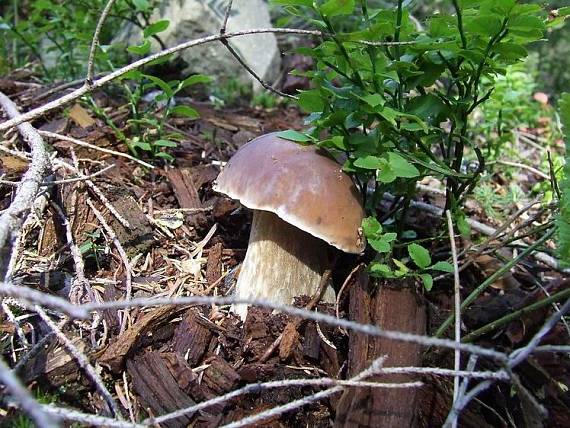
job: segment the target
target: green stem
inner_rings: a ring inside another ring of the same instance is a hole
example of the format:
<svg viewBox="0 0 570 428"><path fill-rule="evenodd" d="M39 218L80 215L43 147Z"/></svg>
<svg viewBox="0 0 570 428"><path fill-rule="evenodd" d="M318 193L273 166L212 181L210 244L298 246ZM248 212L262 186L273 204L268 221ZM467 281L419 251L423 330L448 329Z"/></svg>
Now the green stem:
<svg viewBox="0 0 570 428"><path fill-rule="evenodd" d="M470 294L461 304L461 309L463 310L473 302L477 297L506 272L521 261L525 257L541 245L553 235L556 229L552 229L532 245L527 248L523 251L515 258L506 263L503 267L490 276L480 285L474 290ZM435 333L435 337L441 337L453 322L455 318L454 315L450 315L441 325Z"/></svg>
<svg viewBox="0 0 570 428"><path fill-rule="evenodd" d="M400 62L401 56L400 45L399 45L401 30L403 10L403 0L398 0L397 12L396 23L396 27L395 31L394 40L396 42L395 51L395 60ZM403 86L402 77L398 71L398 78L399 82L398 89L398 109L402 111L403 103L403 93L404 89ZM398 129L400 124L398 121Z"/></svg>
<svg viewBox="0 0 570 428"><path fill-rule="evenodd" d="M463 337L461 342L469 342L498 328L510 322L520 318L523 315L541 308L545 306L570 297L570 288L568 288L539 301L522 308L489 323Z"/></svg>
<svg viewBox="0 0 570 428"><path fill-rule="evenodd" d="M462 47L463 49L467 49L467 42L466 37L464 31L462 15L461 9L458 4L457 0L453 0L453 5L455 9L457 17L457 23L462 43Z"/></svg>

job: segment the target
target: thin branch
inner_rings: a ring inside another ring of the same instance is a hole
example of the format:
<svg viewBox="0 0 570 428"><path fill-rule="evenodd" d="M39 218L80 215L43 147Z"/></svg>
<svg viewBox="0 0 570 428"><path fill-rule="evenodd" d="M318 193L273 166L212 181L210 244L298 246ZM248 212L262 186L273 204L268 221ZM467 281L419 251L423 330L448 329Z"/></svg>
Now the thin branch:
<svg viewBox="0 0 570 428"><path fill-rule="evenodd" d="M501 268L491 275L466 297L461 306L463 310L474 301L478 296L507 271L517 264L539 246L545 243L549 239L551 238L554 233L554 229L551 229L532 245L526 248L516 257L510 260L501 267ZM454 321L455 316L451 315L445 320L437 330L435 334L436 337L440 337Z"/></svg>
<svg viewBox="0 0 570 428"><path fill-rule="evenodd" d="M59 328L49 317L41 307L37 306L33 309L53 332L70 354L91 380L109 407L113 415L118 418L121 418L121 414L117 405L98 374L87 358Z"/></svg>
<svg viewBox="0 0 570 428"><path fill-rule="evenodd" d="M73 183L83 181L94 178L107 172L111 169L115 167L115 164L111 164L89 175L67 179L46 181L42 182L41 186L52 186ZM18 187L20 183L18 182L4 180L0 180L0 184L7 185L14 187Z"/></svg>
<svg viewBox="0 0 570 428"><path fill-rule="evenodd" d="M461 295L458 260L453 223L453 221L450 210L446 210L447 223L451 249L454 271L454 299L455 321L455 341L460 344L461 341ZM457 375L454 379L454 387L453 402L455 403L457 400L459 392L459 385L460 379ZM460 369L461 365L461 356L459 351L455 349L454 362L454 368L456 371Z"/></svg>
<svg viewBox="0 0 570 428"><path fill-rule="evenodd" d="M76 277L70 293L70 298L73 303L81 303L85 292L88 297L89 301L94 302L95 298L94 294L91 288L90 284L85 275L83 258L80 249L76 244L73 235L72 227L67 217L60 206L52 201L51 205L58 215L63 224L65 229L67 242L69 247L74 264L75 272Z"/></svg>
<svg viewBox="0 0 570 428"><path fill-rule="evenodd" d="M21 121L17 129L30 146L32 159L29 168L23 176L20 185L12 202L0 217L0 278L4 278L10 259L11 249L25 218L38 194L40 186L51 169L50 160L44 143L41 137L33 127L28 123ZM16 106L10 99L0 92L0 105L12 120L19 120L20 114Z"/></svg>
<svg viewBox="0 0 570 428"><path fill-rule="evenodd" d="M234 296L226 297L204 296L187 296L189 297L168 298L164 297L154 298L137 298L130 301L108 301L82 305L81 309L88 311L102 311L108 309L117 309L129 307L144 307L164 305L212 305L249 304L276 310L281 312L334 326L339 326L360 333L394 340L417 343L426 346L439 346L452 349L459 349L463 351L492 358L501 361L506 361L506 355L501 352L473 345L458 344L454 341L407 333L382 329L376 326L364 324L342 319L338 319L334 316L316 312L308 311L304 309L258 299L238 298Z"/></svg>
<svg viewBox="0 0 570 428"><path fill-rule="evenodd" d="M42 411L68 421L76 421L86 424L83 426L92 426L110 428L149 428L145 425L125 421L120 421L112 418L90 414L85 413L72 409L60 407L50 404L51 405L41 404L40 407Z"/></svg>
<svg viewBox="0 0 570 428"><path fill-rule="evenodd" d="M87 203L113 242L119 254L124 266L125 272L125 279L126 287L125 300L128 301L132 298L132 269L127 255L121 243L113 230L106 221L101 212L97 209L88 197ZM121 334L126 329L125 316L121 324ZM125 315L129 311L125 310Z"/></svg>
<svg viewBox="0 0 570 428"><path fill-rule="evenodd" d="M285 93L276 89L268 83L263 80L241 57L229 43L226 39L220 39L221 42L241 65L255 80L259 82L261 86L269 91L274 93L279 96L295 100L298 100L299 97Z"/></svg>
<svg viewBox="0 0 570 428"><path fill-rule="evenodd" d="M221 35L222 34L225 34L226 32L228 20L231 13L232 6L233 4L233 0L228 0L228 4L225 13L222 26L220 30Z"/></svg>
<svg viewBox="0 0 570 428"><path fill-rule="evenodd" d="M0 295L18 299L25 306L31 308L36 304L54 309L71 317L77 319L85 319L89 318L89 311L80 306L74 305L62 298L54 296L23 286L18 286L8 283L0 282Z"/></svg>
<svg viewBox="0 0 570 428"><path fill-rule="evenodd" d="M141 59L108 74L95 81L90 85L84 85L70 93L21 115L20 117L14 118L0 124L0 132L5 131L19 124L36 118L50 111L64 106L92 91L107 84L128 72L136 69L156 60L189 48L212 42L230 38L255 34L275 33L276 34L297 34L309 36L321 37L326 34L318 30L309 30L289 28L262 28L238 31L229 33L212 35L182 43L171 48L163 50L157 53ZM382 46L395 44L388 42L379 42L355 41L357 43Z"/></svg>
<svg viewBox="0 0 570 428"><path fill-rule="evenodd" d="M97 146L77 139L60 134L52 132L46 131L38 131L40 135L42 135L48 138L66 141L70 142L77 145L85 147L105 153L124 158L131 160L153 170L154 166L148 163L134 157L126 153L120 152L113 150Z"/></svg>
<svg viewBox="0 0 570 428"><path fill-rule="evenodd" d="M319 379L298 379L275 381L261 383L251 384L229 393L206 401L193 406L170 413L153 419L149 419L148 423L160 424L179 417L196 412L217 404L228 401L236 397L247 394L256 393L269 389L298 386L310 386L321 387L335 385L346 387L386 388L389 389L400 388L421 387L423 382L389 383L354 381L346 381L330 378L321 378Z"/></svg>
<svg viewBox="0 0 570 428"><path fill-rule="evenodd" d="M0 357L0 382L5 385L8 390L10 395L18 402L21 407L33 420L38 428L56 428L58 425L55 420L44 411L30 393L20 382L4 361L2 357Z"/></svg>
<svg viewBox="0 0 570 428"><path fill-rule="evenodd" d="M508 365L512 368L524 361L539 345L542 340L548 333L560 320L560 319L570 311L570 297L560 309L560 310L554 313L534 336L524 348L518 349L512 352L510 356Z"/></svg>
<svg viewBox="0 0 570 428"><path fill-rule="evenodd" d="M335 386L306 397L293 401L287 404L276 407L242 419L223 426L225 428L236 428L257 423L272 417L280 415L286 412L325 398L343 391L343 386ZM359 381L373 375L377 374L381 368L384 358L384 356L373 361L369 367L350 379L352 381Z"/></svg>
<svg viewBox="0 0 570 428"><path fill-rule="evenodd" d="M28 348L30 345L19 321L12 311L8 304L9 303L7 298L3 298L1 302L1 306L7 317L14 327L21 344L24 348ZM17 263L22 237L22 230L20 230L16 238L12 248L12 253L9 261L4 280L8 282L12 280L13 271ZM26 221L29 217L29 214L26 219Z"/></svg>
<svg viewBox="0 0 570 428"><path fill-rule="evenodd" d="M107 3L100 16L93 36L88 59L87 68L87 72L85 82L89 86L93 83L94 67L95 57L97 48L99 45L99 36L104 23L108 16L110 12L112 7L116 0L109 0Z"/></svg>
<svg viewBox="0 0 570 428"><path fill-rule="evenodd" d="M527 170L537 176L546 180L550 180L550 176L547 174L531 166L527 165L523 163L507 161L503 160L496 160L495 163L507 166L510 166L519 168ZM492 162L489 163L492 164Z"/></svg>
<svg viewBox="0 0 570 428"><path fill-rule="evenodd" d="M21 299L28 302L56 309L72 318L83 319L88 318L90 312L99 312L109 309L116 309L138 307L148 307L166 305L188 306L193 305L213 305L250 304L265 308L274 309L287 314L348 329L358 333L400 341L417 343L426 346L437 346L452 349L460 349L461 351L491 358L504 363L508 359L505 353L469 344L458 344L454 341L396 331L384 330L374 325L362 324L352 321L337 318L333 316L287 305L278 304L264 300L239 298L235 297L195 296L172 298L163 297L155 298L136 298L129 301L109 301L79 305L74 305L63 299L53 296L22 286L17 287L4 283L0 283L0 294Z"/></svg>
<svg viewBox="0 0 570 428"><path fill-rule="evenodd" d="M495 320L475 330L463 337L463 342L469 342L481 336L489 333L504 325L516 320L520 319L522 315L531 312L558 301L565 299L570 298L570 288L567 288L552 295L546 298L517 310L512 311L506 315ZM560 310L558 307L556 310Z"/></svg>
<svg viewBox="0 0 570 428"><path fill-rule="evenodd" d="M131 229L130 223L118 212L108 199L98 187L86 176L81 173L78 168L66 162L62 161L57 161L57 165L60 165L70 170L83 179L85 183L93 192L101 202L120 223L127 229Z"/></svg>
<svg viewBox="0 0 570 428"><path fill-rule="evenodd" d="M49 332L32 347L27 353L20 357L13 369L15 373L23 369L28 361L42 350L44 350L46 345L53 339L55 335L53 331ZM64 323L61 323L59 327L60 329L63 328Z"/></svg>

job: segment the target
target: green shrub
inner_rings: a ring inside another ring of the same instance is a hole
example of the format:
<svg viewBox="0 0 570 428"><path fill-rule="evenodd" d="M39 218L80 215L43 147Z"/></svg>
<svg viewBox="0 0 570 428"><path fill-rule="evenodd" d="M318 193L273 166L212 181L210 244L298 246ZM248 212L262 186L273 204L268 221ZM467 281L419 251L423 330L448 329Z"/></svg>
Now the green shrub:
<svg viewBox="0 0 570 428"><path fill-rule="evenodd" d="M540 6L519 3L514 0L453 1L453 14L443 13L431 16L419 27L410 17L406 2L398 1L396 7L371 9L367 1L341 0L274 0L276 4L284 5L297 17L307 16L311 25L323 31L325 35L317 47L298 50L314 59L315 69L305 74L311 78L313 89L300 92L298 104L309 115L306 121L310 127L305 134L286 132L286 138L319 145L335 155L344 154L344 169L356 178L370 214L374 216L378 200L388 191L401 200L401 210L394 227L387 230L363 227L371 243L379 240L377 261L371 267L371 272L383 276L397 276L409 268L392 258L392 251L404 237L402 220L418 180L430 174L446 182L446 209L451 209L462 227L460 207L463 200L474 188L485 169L485 156L481 147L474 143L470 133L470 116L492 96L497 76L506 74L508 67L521 62L527 55L526 46L543 37L546 27L546 15ZM477 160L475 171L465 169L464 158L470 152ZM410 252L411 261L420 269L429 268L424 261L419 264ZM355 27L347 29L343 22L349 15ZM424 284L429 287L429 280L424 279Z"/></svg>

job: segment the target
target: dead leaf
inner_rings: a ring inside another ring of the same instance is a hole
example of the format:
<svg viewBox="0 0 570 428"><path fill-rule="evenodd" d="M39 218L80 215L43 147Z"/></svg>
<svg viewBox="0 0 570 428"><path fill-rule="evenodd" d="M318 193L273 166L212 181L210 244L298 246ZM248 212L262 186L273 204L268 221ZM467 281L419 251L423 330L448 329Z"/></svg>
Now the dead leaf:
<svg viewBox="0 0 570 428"><path fill-rule="evenodd" d="M94 119L90 115L87 110L85 110L80 104L76 104L69 110L69 117L79 126L83 128L88 128L96 123Z"/></svg>

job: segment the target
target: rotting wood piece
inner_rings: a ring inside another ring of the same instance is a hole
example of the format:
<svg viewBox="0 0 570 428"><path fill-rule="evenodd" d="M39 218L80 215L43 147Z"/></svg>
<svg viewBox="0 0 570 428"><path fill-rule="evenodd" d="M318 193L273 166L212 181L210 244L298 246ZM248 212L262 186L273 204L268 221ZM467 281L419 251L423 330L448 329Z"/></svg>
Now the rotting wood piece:
<svg viewBox="0 0 570 428"><path fill-rule="evenodd" d="M402 287L390 288L383 284L376 288L362 269L357 276L357 282L350 288L350 305L349 309L350 319L359 323L375 325L382 329L418 334L424 334L426 327L426 316L425 309L419 302L408 282L402 281ZM367 388L351 388L344 392L336 408L337 413L334 427L406 427L415 426L417 422L416 412L418 399L418 392L416 388L397 389ZM420 366L422 358L420 345L409 342L396 341L368 336L351 332L349 340L349 370L348 377L352 377L368 366L373 359L386 355L385 366ZM374 381L389 382L408 382L416 379L407 375L383 375L374 377ZM399 284L391 284L392 287Z"/></svg>
<svg viewBox="0 0 570 428"><path fill-rule="evenodd" d="M133 326L115 338L111 344L102 354L97 361L102 365L110 368L113 372L118 373L122 368L125 360L133 351L139 341L144 335L151 334L158 329L158 327L167 323L170 319L178 314L185 309L185 307L163 306L150 311L144 314L137 320Z"/></svg>
<svg viewBox="0 0 570 428"><path fill-rule="evenodd" d="M83 375L76 361L64 347L54 342L50 345L45 347L36 354L20 371L20 373L25 384L41 378L45 384L57 387L64 385L72 385L76 390L80 389L80 381ZM71 340L78 350L83 353L87 352L87 344L79 337L73 337Z"/></svg>
<svg viewBox="0 0 570 428"><path fill-rule="evenodd" d="M197 320L200 316L196 309L191 309L186 317L177 327L175 331L173 341L172 341L174 350L188 361L191 367L196 366L200 361L206 352L213 336L212 331Z"/></svg>
<svg viewBox="0 0 570 428"><path fill-rule="evenodd" d="M206 274L205 274L208 285L212 285L221 277L222 273L222 252L223 248L222 243L215 243L210 249L208 256L206 268Z"/></svg>
<svg viewBox="0 0 570 428"><path fill-rule="evenodd" d="M102 211L105 218L114 231L129 257L139 254L145 254L155 242L153 231L149 221L129 191L118 187L112 187L106 186L103 192L118 213L129 222L130 229L125 228L111 213L100 204L96 205L98 209ZM88 234L100 227L96 218L87 205L86 201L88 194L83 183L71 183L60 186L58 198L63 201L63 205L72 225L75 242L78 246L83 245L88 238ZM40 254L47 256L53 254L59 247L65 243L62 238L65 234L61 227L61 221L55 212L46 223L40 242Z"/></svg>
<svg viewBox="0 0 570 428"><path fill-rule="evenodd" d="M167 177L171 183L174 194L181 208L188 209L201 209L203 206L199 196L197 187L194 183L190 169L172 169L167 172ZM195 212L187 215L186 217L194 227L203 227L207 222L206 215L202 212Z"/></svg>
<svg viewBox="0 0 570 428"><path fill-rule="evenodd" d="M166 360L162 358L159 352L148 352L131 360L127 361L127 369L136 392L144 406L149 409L153 415L158 416L196 404L180 387L170 370ZM192 414L188 414L172 420L163 423L160 425L169 428L177 428L183 426L187 426L191 421Z"/></svg>

